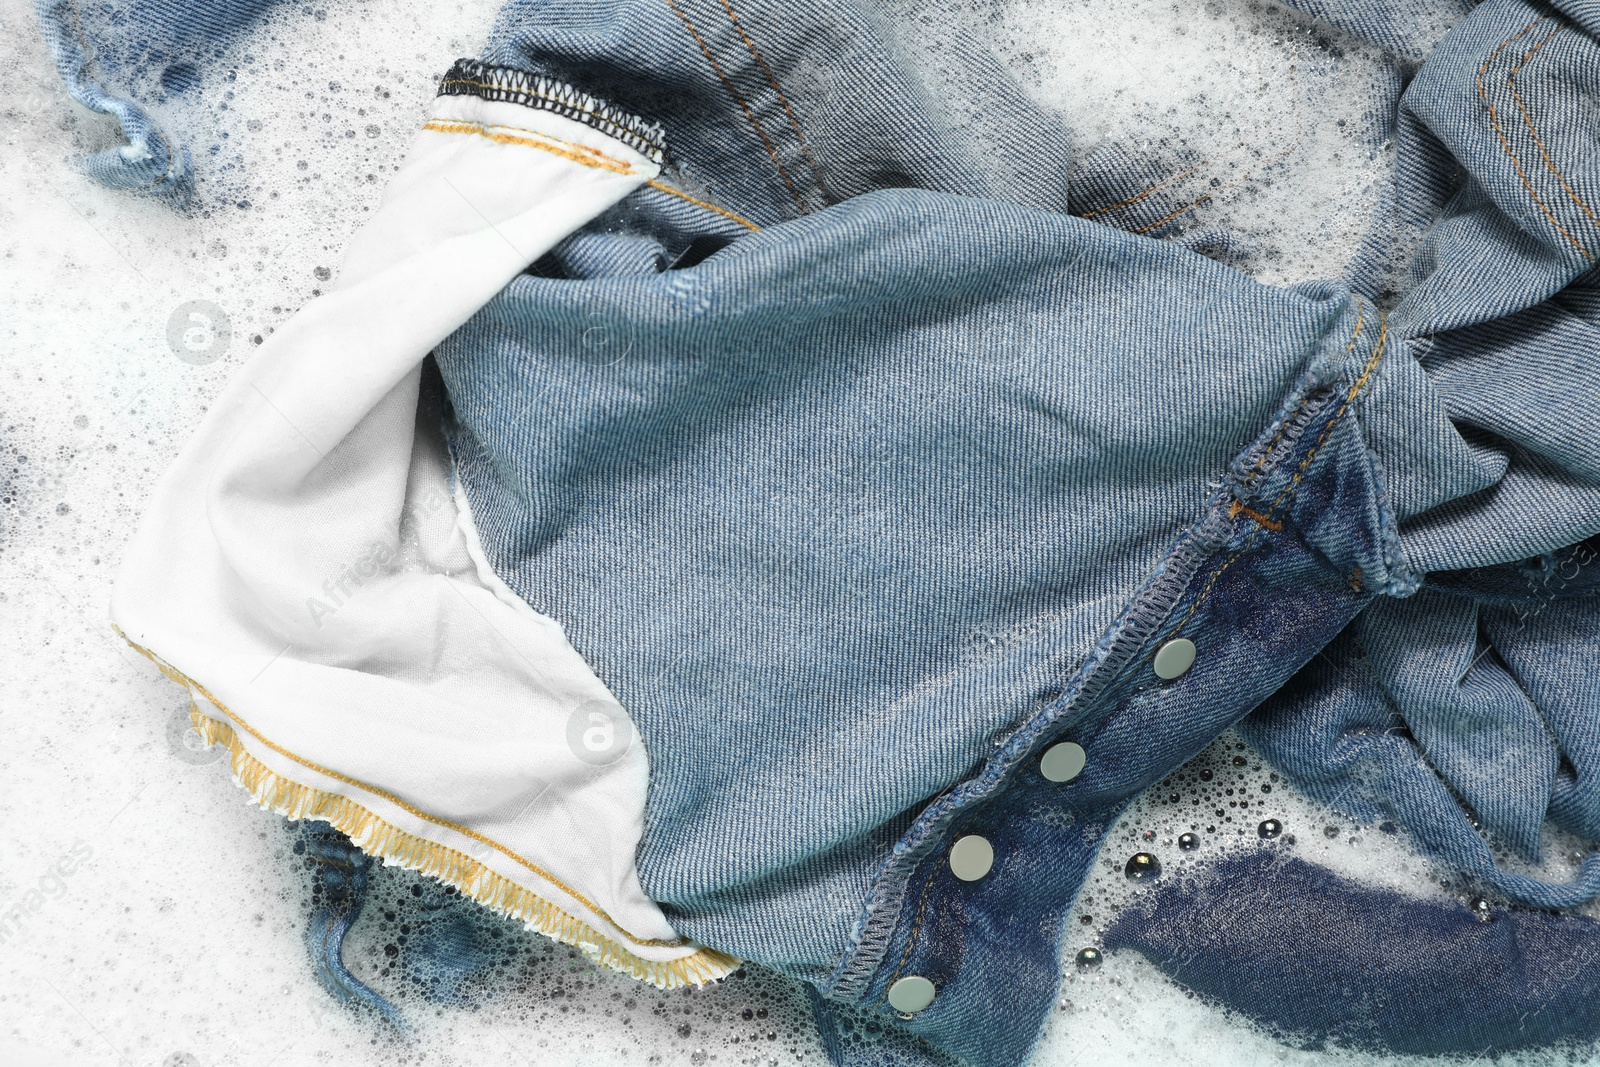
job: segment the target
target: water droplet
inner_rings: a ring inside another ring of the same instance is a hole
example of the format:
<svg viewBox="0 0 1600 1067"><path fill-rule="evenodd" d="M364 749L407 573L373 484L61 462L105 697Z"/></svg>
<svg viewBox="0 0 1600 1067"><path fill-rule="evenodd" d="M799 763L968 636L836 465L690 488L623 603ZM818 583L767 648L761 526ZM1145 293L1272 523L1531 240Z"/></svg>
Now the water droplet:
<svg viewBox="0 0 1600 1067"><path fill-rule="evenodd" d="M1479 922L1491 922L1493 917L1490 903L1484 898L1479 897L1472 900L1468 906Z"/></svg>
<svg viewBox="0 0 1600 1067"><path fill-rule="evenodd" d="M686 1022L677 1027L677 1033L680 1038L686 1038L690 1036L692 1032L692 1028L690 1024Z"/></svg>
<svg viewBox="0 0 1600 1067"><path fill-rule="evenodd" d="M1258 833L1261 838L1269 840L1277 838L1281 835L1283 828L1281 822L1275 819L1267 819L1260 823L1258 827Z"/></svg>
<svg viewBox="0 0 1600 1067"><path fill-rule="evenodd" d="M1201 844L1201 840L1198 834L1190 832L1180 835L1177 842L1180 849L1184 851L1194 851L1199 849Z"/></svg>
<svg viewBox="0 0 1600 1067"><path fill-rule="evenodd" d="M1125 875L1131 880L1139 881L1150 880L1159 877L1161 870L1160 863L1154 855L1141 851L1130 858L1125 867Z"/></svg>
<svg viewBox="0 0 1600 1067"><path fill-rule="evenodd" d="M1209 769L1205 769L1200 772L1200 777L1202 781L1211 781L1214 777L1213 772Z"/></svg>
<svg viewBox="0 0 1600 1067"><path fill-rule="evenodd" d="M1242 767L1246 765L1248 761L1244 756L1236 755L1232 759L1232 765L1236 767Z"/></svg>
<svg viewBox="0 0 1600 1067"><path fill-rule="evenodd" d="M1088 947L1079 951L1076 956L1076 963L1082 969L1098 967L1103 959L1103 955L1099 949L1092 947Z"/></svg>

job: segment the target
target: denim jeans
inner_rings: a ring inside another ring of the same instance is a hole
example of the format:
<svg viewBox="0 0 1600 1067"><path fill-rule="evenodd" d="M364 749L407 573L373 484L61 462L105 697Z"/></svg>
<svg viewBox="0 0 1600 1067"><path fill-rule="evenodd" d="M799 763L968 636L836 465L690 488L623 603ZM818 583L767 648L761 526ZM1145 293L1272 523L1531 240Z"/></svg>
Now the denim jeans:
<svg viewBox="0 0 1600 1067"><path fill-rule="evenodd" d="M1396 56L1394 186L1343 283L1270 291L1177 246L1075 219L1064 127L1025 101L977 47L959 57L966 105L1004 125L977 133L897 59L891 32L870 9L836 4L768 9L682 1L593 8L540 2L508 6L486 58L581 84L664 125L677 179L712 207L694 215L647 189L506 290L436 353L456 413L455 456L492 562L527 601L558 620L636 718L653 764L640 876L679 929L814 983L823 1024L843 1061L923 1055L996 1065L1024 1059L1054 992L1061 919L1106 827L1126 803L1287 682L1359 614L1429 609L1428 582L1560 551L1600 531L1592 340L1583 288L1600 232L1587 207L1600 173L1568 102L1593 68L1597 45L1583 30L1518 2L1481 5L1428 58ZM1600 894L1600 862L1591 857L1571 887L1496 872L1440 828L1468 822L1459 807L1393 806L1423 842L1517 901L1572 904ZM1328 768L1310 706L1283 715L1286 742L1268 753L1309 782L1281 749ZM1086 749L1087 769L1065 786L1039 776L1039 753L1064 738ZM992 844L995 867L974 884L951 872L951 843L971 834ZM1157 678L1150 657L1174 636L1194 641L1199 662L1178 681ZM937 988L931 1007L897 1019L887 989L909 975ZM1554 766L1552 738L1524 728L1506 763ZM1553 668L1552 689L1594 714L1580 677ZM1473 768L1480 792L1538 792L1536 786ZM1351 29L1403 44L1404 25L1366 17ZM1424 630L1399 622L1394 639L1425 661ZM1521 803L1523 838L1544 809ZM1569 621L1580 657L1594 638Z"/></svg>
<svg viewBox="0 0 1600 1067"><path fill-rule="evenodd" d="M1298 783L1361 814L1390 812L1431 852L1516 902L1565 907L1600 896L1600 860L1591 855L1570 887L1500 870L1474 822L1531 856L1546 820L1593 837L1594 583L1529 597L1511 622L1505 589L1533 570L1568 570L1600 525L1593 263L1600 246L1600 167L1587 100L1600 52L1593 5L1488 0L1425 57L1413 43L1421 6L1305 8L1394 52L1392 95L1373 100L1398 162L1362 253L1339 280L1273 289L1194 252L1185 212L1128 151L1105 151L1075 170L1068 122L1032 103L980 43L946 50L939 77L904 61L907 14L835 0L786 5L715 0L513 0L479 63L459 63L443 92L492 93L513 68L577 86L666 129L668 171L520 276L437 351L457 469L493 567L534 609L554 619L635 720L650 757L650 796L637 869L677 931L811 983L827 1045L839 1062L1022 1062L1056 994L1063 920L1105 833L1127 802L1259 706L1250 735ZM1218 941L1177 977L1218 998L1233 948ZM1064 783L1041 773L1041 756L1062 741L1084 749L1084 770ZM950 859L957 839L985 840L993 862L970 879ZM935 991L927 1006L902 1010L890 990L918 977ZM1587 925L1516 921L1580 949ZM1248 874L1302 902L1315 879ZM1286 990L1272 1022L1316 1034ZM1357 1041L1413 1049L1413 1039L1374 1023ZM1570 1004L1567 987L1518 992L1519 1004ZM1470 1022L1441 1010L1437 1048ZM1116 941L1162 956L1154 933ZM1189 641L1193 666L1168 667Z"/></svg>

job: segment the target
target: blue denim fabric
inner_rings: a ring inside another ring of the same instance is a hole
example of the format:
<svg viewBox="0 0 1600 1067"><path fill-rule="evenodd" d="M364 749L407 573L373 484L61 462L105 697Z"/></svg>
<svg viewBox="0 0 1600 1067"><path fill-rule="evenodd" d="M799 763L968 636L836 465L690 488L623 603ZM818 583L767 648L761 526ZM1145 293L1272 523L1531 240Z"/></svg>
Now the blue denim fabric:
<svg viewBox="0 0 1600 1067"><path fill-rule="evenodd" d="M1594 642L1594 589L1517 600L1529 559L1558 574L1600 529L1594 257L1600 253L1600 161L1591 106L1600 58L1595 4L1482 3L1430 54L1431 5L1302 4L1313 15L1392 50L1396 65L1370 136L1397 142L1394 180L1361 254L1337 283L1272 290L1192 251L1227 255L1229 236L1191 232L1159 193L1088 222L1175 166L1114 145L1072 168L1070 121L1031 104L977 40L910 44L918 6L759 0L512 0L484 59L568 82L666 127L670 156L663 181L695 200L648 186L520 277L436 354L454 409L451 444L492 564L533 607L554 617L633 715L651 755L651 791L639 866L645 887L681 932L813 983L824 1041L837 1062L1015 1064L1027 1057L1055 991L1062 921L1107 828L1127 803L1259 704L1251 738L1299 783L1360 813L1391 812L1431 852L1511 898L1562 907L1600 893L1596 859L1570 887L1501 871L1473 822L1531 856L1544 820L1596 835ZM945 860L951 839L972 832L990 838L997 864L980 882L957 881ZM1359 1041L1392 1047L1478 1041L1477 1024L1445 1017L1415 1040L1375 1024ZM1065 786L1039 776L1037 754L1064 737L1088 750L1087 770ZM901 1019L884 1002L893 980L914 973L939 987L932 1007ZM1150 671L1152 651L1176 634L1199 646L1196 667L1170 683ZM1588 926L1528 924L1581 950ZM1318 1032L1285 994L1280 1025ZM1266 881L1300 900L1313 875ZM1302 939L1313 968L1329 943Z"/></svg>
<svg viewBox="0 0 1600 1067"><path fill-rule="evenodd" d="M507 7L485 58L578 84L665 126L672 159L664 180L765 228L750 234L645 190L512 285L436 353L455 410L454 453L492 564L537 609L556 618L634 716L651 756L651 794L639 864L645 887L683 932L813 983L826 1043L839 1062L1021 1062L1055 993L1061 921L1105 830L1127 802L1272 694L1380 595L1366 625L1432 606L1431 581L1569 547L1600 531L1585 279L1600 230L1583 212L1597 182L1591 123L1560 107L1594 79L1595 41L1543 11L1505 0L1478 6L1428 59L1398 54L1391 127L1400 142L1394 189L1342 287L1269 290L1179 247L1067 217L1114 194L1119 162L1093 170L1075 202L1063 124L1028 104L976 45L939 87L900 64L895 32L865 6L671 3L518 2ZM1466 820L1457 804L1399 812L1420 842L1514 898L1575 903L1600 892L1595 859L1571 888L1498 873L1451 835ZM1472 739L1453 766L1528 848L1540 824L1529 815L1554 749L1529 720L1500 720L1531 778L1516 787L1470 763ZM952 838L974 832L994 843L996 868L977 884L956 880L945 859ZM1034 759L1063 736L1087 748L1087 771L1064 787L1041 779ZM1175 633L1196 641L1199 663L1175 683L1156 680L1148 657ZM914 973L938 986L933 1006L902 1020L884 1002L893 980ZM1306 780L1326 771L1303 708L1285 726ZM1413 622L1398 621L1394 664L1432 665ZM1351 26L1402 50L1406 23L1362 16ZM1005 137L972 133L971 114L1004 115ZM1553 664L1552 686L1581 705L1589 697Z"/></svg>
<svg viewBox="0 0 1600 1067"><path fill-rule="evenodd" d="M342 950L345 936L360 916L366 897L369 874L374 861L354 845L347 836L323 822L308 820L294 824L297 837L292 849L312 872L312 908L304 938L319 982L341 1003L375 1012L389 1024L404 1032L404 1020L390 1003L354 976L344 965Z"/></svg>
<svg viewBox="0 0 1600 1067"><path fill-rule="evenodd" d="M121 125L129 144L92 155L83 163L90 176L106 186L183 201L193 193L192 157L178 130L162 114L170 102L196 88L203 68L219 58L227 42L277 4L280 0L207 0L202 4L179 3L174 0L35 0L35 7L58 70L76 100L95 111L112 115Z"/></svg>
<svg viewBox="0 0 1600 1067"><path fill-rule="evenodd" d="M1462 905L1420 900L1355 883L1273 849L1233 857L1183 879L1155 886L1105 932L1107 950L1135 949L1184 986L1271 1029L1281 1040L1305 1047L1331 1046L1432 1055L1458 1053L1482 1055L1600 1038L1600 924L1585 918L1497 907L1479 912Z"/></svg>
<svg viewBox="0 0 1600 1067"><path fill-rule="evenodd" d="M1240 731L1268 759L1309 793L1364 822L1389 816L1409 828L1423 846L1492 891L1539 908L1571 907L1600 895L1600 854L1588 854L1576 883L1555 885L1499 866L1495 845L1536 861L1546 821L1587 840L1600 839L1600 688L1594 651L1600 622L1600 544L1587 543L1527 563L1445 575L1408 600L1376 603L1289 684L1247 718Z"/></svg>

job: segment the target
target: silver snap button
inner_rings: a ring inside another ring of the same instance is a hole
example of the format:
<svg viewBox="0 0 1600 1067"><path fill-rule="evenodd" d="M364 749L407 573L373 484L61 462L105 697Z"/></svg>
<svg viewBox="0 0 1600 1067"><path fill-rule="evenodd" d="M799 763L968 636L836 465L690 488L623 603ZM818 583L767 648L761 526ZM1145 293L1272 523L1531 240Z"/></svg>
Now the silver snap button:
<svg viewBox="0 0 1600 1067"><path fill-rule="evenodd" d="M949 854L949 864L956 877L965 881L977 881L987 875L993 867L994 855L992 846L984 837L977 835L968 835L960 838L953 845Z"/></svg>
<svg viewBox="0 0 1600 1067"><path fill-rule="evenodd" d="M1077 777L1082 771L1086 763L1086 754L1084 748L1073 742L1067 741L1055 744L1045 751L1040 761L1040 770L1044 777L1051 782L1064 783Z"/></svg>
<svg viewBox="0 0 1600 1067"><path fill-rule="evenodd" d="M1186 638L1175 638L1164 643L1157 651L1152 665L1157 676L1165 680L1171 680L1183 676L1193 665L1196 658L1196 647L1192 641Z"/></svg>
<svg viewBox="0 0 1600 1067"><path fill-rule="evenodd" d="M936 989L931 980L921 976L909 976L898 980L890 986L887 999L890 1006L898 1012L910 1014L922 1011L932 1003L936 994Z"/></svg>

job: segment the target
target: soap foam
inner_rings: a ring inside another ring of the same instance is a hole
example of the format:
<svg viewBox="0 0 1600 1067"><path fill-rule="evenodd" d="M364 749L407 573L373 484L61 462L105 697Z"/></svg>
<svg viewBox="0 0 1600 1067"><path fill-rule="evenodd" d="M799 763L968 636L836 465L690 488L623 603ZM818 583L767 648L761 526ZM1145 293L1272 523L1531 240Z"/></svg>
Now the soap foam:
<svg viewBox="0 0 1600 1067"><path fill-rule="evenodd" d="M200 193L188 211L93 186L70 161L119 142L114 123L74 105L54 75L26 0L0 6L0 99L7 114L0 197L0 472L0 652L7 735L0 752L0 825L7 827L0 891L8 967L0 981L0 1058L20 1063L269 1064L816 1064L826 1062L797 987L754 968L706 990L655 991L485 911L471 927L505 946L500 964L437 1002L405 975L407 906L426 881L398 868L375 868L369 903L347 942L350 968L397 1003L417 1032L399 1044L375 1020L343 1009L316 983L302 943L313 879L281 818L251 806L213 750L195 748L182 694L112 634L105 614L109 580L142 503L216 393L259 342L331 281L350 233L375 206L451 60L477 54L501 0L422 5L366 0L277 15L162 110L191 130ZM1137 147L1168 140L1224 162L1236 184L1203 225L1241 226L1261 250L1248 266L1267 281L1335 275L1350 254L1389 158L1358 111L1383 63L1365 47L1312 34L1277 9L1227 0L1191 9L1138 0L1067 5L1008 5L995 22L1002 47L1035 94L1069 115L1083 151L1113 139ZM1202 857L1255 845L1257 816L1279 818L1306 858L1411 894L1456 899L1397 836L1353 825L1299 797L1229 739L1133 806L1114 830L1070 924L1085 945L1138 889L1120 875L1128 852L1158 851L1173 877L1185 870L1171 843L1192 825L1215 826ZM1290 1051L1186 995L1136 957L1124 954L1086 976L1070 968L1037 1063L1304 1064L1401 1062ZM1291 160L1259 168L1236 147L1274 144L1300 145Z"/></svg>

